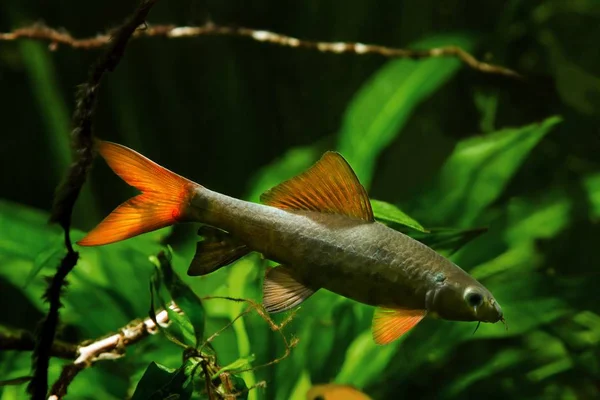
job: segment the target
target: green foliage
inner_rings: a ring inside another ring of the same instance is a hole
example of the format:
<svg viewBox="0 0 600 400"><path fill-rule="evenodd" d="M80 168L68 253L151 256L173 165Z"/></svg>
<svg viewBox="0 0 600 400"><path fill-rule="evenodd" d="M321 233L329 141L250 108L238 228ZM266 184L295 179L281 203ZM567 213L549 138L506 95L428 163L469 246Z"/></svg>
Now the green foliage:
<svg viewBox="0 0 600 400"><path fill-rule="evenodd" d="M155 274L152 278L151 291L152 304L151 313L155 315L157 310L154 307L154 298L157 298L162 309L167 310L170 320L175 322L170 326L177 332L171 334L169 328L167 336L176 343L184 347L192 347L196 348L203 343L205 323L205 314L203 306L200 300L197 296L174 272L171 265L171 254L162 252L156 257L150 257L157 268ZM164 286L169 294L171 300L167 303L163 298L159 290ZM169 306L172 301L182 312L181 314L171 309Z"/></svg>
<svg viewBox="0 0 600 400"><path fill-rule="evenodd" d="M467 226L473 222L482 210L496 199L529 152L561 119L553 117L542 122L519 128L503 130L480 137L476 137L460 142L441 170L433 186L426 195L420 196L418 200L419 207L414 211L419 215L427 215L428 220L435 224L451 224L451 226Z"/></svg>
<svg viewBox="0 0 600 400"><path fill-rule="evenodd" d="M432 59L422 61L400 60L389 62L370 79L354 97L345 114L339 138L339 149L353 167L362 184L369 188L377 157L381 151L385 149L398 134L415 107L451 78L460 69L460 62L455 59ZM427 39L414 45L413 48L431 48L456 45L468 51L473 47L473 39L465 35L445 35Z"/></svg>
<svg viewBox="0 0 600 400"><path fill-rule="evenodd" d="M145 40L128 51L123 63L108 79L96 116L98 136L127 144L172 169L218 191L256 201L262 192L306 169L332 146L343 154L376 199L371 202L376 218L446 255L490 289L503 307L508 326L483 323L474 334L475 324L427 318L400 340L388 346L375 346L371 337L372 308L320 289L293 314L276 315L268 322L245 301L215 298L221 295L260 303L263 271L272 262L253 254L204 278L185 276L197 239L194 227L177 226L99 248L75 248L82 254L63 296L58 339L72 344L97 339L167 308L170 324L128 348L119 360L98 362L78 375L70 386L68 398L85 399L208 398L207 381L217 399L231 394L250 399L304 399L309 386L332 382L355 385L376 399L412 397L452 399L467 398L556 399L597 398L600 376L600 305L597 294L597 241L600 236L600 169L597 136L598 77L594 75L599 59L595 49L597 2L548 0L540 2L487 2L465 12L464 21L450 24L459 34L439 33L433 26L459 14L433 1L411 8L407 2L380 3L393 14L393 24L386 24L372 2L324 13L325 4L318 8L332 33L304 31L306 37L341 40L358 37L395 44L422 37L413 48L455 45L516 69L532 78L524 85L468 70L455 58L383 60L371 56L328 55L239 42L193 40L186 44ZM35 147L20 137L30 126L21 124L14 137L1 143L7 164L0 204L0 303L4 305L0 333L20 328L33 331L48 306L42 299L46 277L52 275L65 250L61 230L46 223L49 215L30 206L48 208L58 172L66 165L66 99L72 98L70 76L83 76L78 53L47 53L44 46L31 43L0 51L0 79L9 64L33 82L30 98L21 99L20 107L32 103L26 119L7 115L7 121L33 120L50 145ZM78 206L75 225L89 228L97 209L104 215L129 195L100 162L90 177L91 190ZM0 380L14 383L0 387L0 399L25 399L24 378L30 374L30 352L0 351ZM48 380L55 382L67 360L52 358ZM189 64L169 62L181 56L182 46L191 46ZM31 163L31 176L21 167L24 159ZM317 14L305 14L296 30ZM214 11L225 21L232 12ZM121 138L103 135L121 129ZM81 239L83 232L75 229L72 240ZM545 85L553 79L557 85L551 91Z"/></svg>
<svg viewBox="0 0 600 400"><path fill-rule="evenodd" d="M186 364L178 369L172 369L153 362L149 365L144 374L139 382L133 395L131 400L156 399L181 399L183 400L192 398L193 388L190 377L193 375L193 370L197 369L200 365L188 361Z"/></svg>
<svg viewBox="0 0 600 400"><path fill-rule="evenodd" d="M393 205L379 200L371 199L371 203L373 211L379 221L388 224L397 224L402 226L406 226L421 232L428 232L420 223L402 211L397 207Z"/></svg>

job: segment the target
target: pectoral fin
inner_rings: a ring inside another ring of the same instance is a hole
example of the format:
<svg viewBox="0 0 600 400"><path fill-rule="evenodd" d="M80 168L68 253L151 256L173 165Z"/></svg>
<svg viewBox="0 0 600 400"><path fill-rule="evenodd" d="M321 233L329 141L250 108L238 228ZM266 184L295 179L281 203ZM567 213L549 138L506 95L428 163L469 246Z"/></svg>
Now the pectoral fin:
<svg viewBox="0 0 600 400"><path fill-rule="evenodd" d="M372 324L372 332L374 341L379 345L385 345L399 338L411 329L424 318L427 312L426 310L398 309L377 308L375 311Z"/></svg>
<svg viewBox="0 0 600 400"><path fill-rule="evenodd" d="M314 290L306 286L297 280L293 273L292 269L284 266L279 266L268 270L265 277L263 285L263 304L268 313L273 313L286 311L300 304L314 293Z"/></svg>
<svg viewBox="0 0 600 400"><path fill-rule="evenodd" d="M244 244L226 232L209 226L202 226L197 233L204 238L197 243L196 252L188 270L188 276L206 275L237 260L250 252L250 249Z"/></svg>

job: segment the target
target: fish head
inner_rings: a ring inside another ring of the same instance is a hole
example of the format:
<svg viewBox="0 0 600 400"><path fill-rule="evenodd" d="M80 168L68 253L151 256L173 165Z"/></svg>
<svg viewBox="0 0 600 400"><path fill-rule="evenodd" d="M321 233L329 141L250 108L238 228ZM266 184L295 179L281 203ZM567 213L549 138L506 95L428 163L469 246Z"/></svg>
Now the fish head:
<svg viewBox="0 0 600 400"><path fill-rule="evenodd" d="M502 309L490 291L478 282L469 277L469 279L453 281L448 280L438 286L431 295L433 300L430 306L431 310L444 319L459 321L472 321L489 322L494 323L500 321L504 321Z"/></svg>

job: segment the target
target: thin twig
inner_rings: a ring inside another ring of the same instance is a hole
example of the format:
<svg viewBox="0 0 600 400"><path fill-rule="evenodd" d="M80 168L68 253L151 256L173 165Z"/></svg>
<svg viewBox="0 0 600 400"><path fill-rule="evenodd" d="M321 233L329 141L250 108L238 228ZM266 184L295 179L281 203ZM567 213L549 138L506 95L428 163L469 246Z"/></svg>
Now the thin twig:
<svg viewBox="0 0 600 400"><path fill-rule="evenodd" d="M78 92L76 109L73 116L73 126L72 139L77 155L76 161L69 169L67 177L57 190L50 221L60 223L64 230L65 244L68 251L51 280L44 297L49 303L48 313L41 323L32 357L33 363L33 377L27 388L33 399L46 399L48 390L48 366L59 318L60 299L61 293L66 284L66 277L77 263L79 255L72 247L70 236L70 229L73 206L86 179L93 157L93 145L92 120L100 84L106 72L114 70L123 56L126 45L135 31L145 20L151 8L159 0L142 0L140 5L116 32L113 38L109 38L109 47L92 68L87 82L81 86ZM66 393L66 386L62 390Z"/></svg>
<svg viewBox="0 0 600 400"><path fill-rule="evenodd" d="M34 336L31 332L24 330L11 330L4 328L0 330L0 348L4 351L14 350L23 351L33 351L35 346L35 340ZM77 354L77 345L64 342L59 340L55 340L52 345L50 352L51 356L66 359L75 359Z"/></svg>
<svg viewBox="0 0 600 400"><path fill-rule="evenodd" d="M452 57L457 58L472 69L485 73L501 75L513 78L523 78L520 74L508 68L480 61L468 52L457 46L447 46L424 50L394 48L385 46L352 42L329 42L305 40L270 31L252 29L243 27L220 26L210 23L203 26L192 26L156 25L137 30L134 34L134 38L148 37L187 38L205 36L225 36L242 37L257 41L285 47L310 49L326 53L344 54L344 53L360 55L367 54L374 54L390 58L404 58L417 59L443 57ZM111 41L111 32L100 34L93 37L83 38L75 38L68 32L64 30L58 30L39 24L35 24L6 33L0 33L0 41L11 41L19 39L30 39L48 41L53 51L59 45L63 45L78 49L91 49L105 46Z"/></svg>
<svg viewBox="0 0 600 400"><path fill-rule="evenodd" d="M86 341L78 345L56 341L53 345L52 356L74 360L72 363L64 366L60 376L51 388L49 400L58 400L65 396L68 387L78 373L91 366L98 361L119 359L125 355L126 348L158 332L158 326L165 328L172 323L166 310L161 311L143 320L138 319L131 322L115 333L90 341ZM293 319L293 313L279 324L275 323L265 311L261 305L249 299L245 299L221 296L202 297L202 301L216 299L246 303L250 305L234 319L207 338L201 347L193 350L193 355L204 359L202 350L221 333L232 326L234 322L253 311L266 321L272 330L279 332L285 347L285 351L283 355L263 365L239 370L225 371L214 362L204 361L209 363L211 372L205 370L207 390L210 394L213 390L211 381L216 374L224 385L229 381L229 375L257 369L279 362L290 355L291 350L299 341L295 338L289 341L281 330ZM9 331L5 329L0 332L0 343L3 349L26 351L33 350L33 339L31 333L24 331ZM30 376L11 381L6 381L5 384L13 384L30 381ZM173 302L167 307L178 313L182 313L181 309ZM267 382L259 382L245 391L258 387L264 387ZM229 393L236 396L242 393ZM227 390L231 390L233 386L229 385ZM209 365L204 365L202 369L206 369Z"/></svg>
<svg viewBox="0 0 600 400"><path fill-rule="evenodd" d="M51 388L49 400L58 400L65 396L69 385L79 372L93 365L96 361L103 360L113 360L124 356L126 347L138 342L150 335L154 334L158 331L157 327L157 323L161 326L168 326L171 322L166 309L156 313L155 320L149 317L141 321L139 320L133 321L129 324L121 329L116 333L96 340L90 343L83 344L78 347L75 361L71 364L66 365L63 369L58 379ZM180 313L181 311L175 304L171 304L169 308Z"/></svg>
<svg viewBox="0 0 600 400"><path fill-rule="evenodd" d="M281 337L284 344L285 350L284 354L269 362L258 366L233 371L237 374L248 371L251 371L269 366L280 362L289 356L292 349L298 344L299 339L295 337L288 341L288 339L283 332L283 328L293 319L297 310L293 311L288 317L279 324L275 323L273 320L260 304L250 299L237 298L225 296L208 296L201 299L206 300L219 299L237 302L243 302L249 304L248 308L222 329L210 336L200 348L200 350L218 335L218 333L232 325L236 320L253 310L268 324L272 331L278 332Z"/></svg>

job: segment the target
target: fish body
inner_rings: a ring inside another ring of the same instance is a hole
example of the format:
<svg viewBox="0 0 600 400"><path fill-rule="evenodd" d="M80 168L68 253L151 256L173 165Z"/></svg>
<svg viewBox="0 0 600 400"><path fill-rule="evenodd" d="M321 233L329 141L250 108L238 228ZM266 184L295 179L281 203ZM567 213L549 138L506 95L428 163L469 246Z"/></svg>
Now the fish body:
<svg viewBox="0 0 600 400"><path fill-rule="evenodd" d="M316 291L322 288L363 303L378 307L374 315L373 332L375 341L380 344L388 343L402 335L429 313L451 320L495 322L502 319L502 311L490 292L482 285L453 263L423 244L374 220L368 197L350 167L339 154L330 152L306 172L273 188L261 197L264 204L251 203L212 191L167 170L126 147L101 141L100 152L116 173L143 193L120 206L82 240L80 245L96 245L107 244L178 222L200 222L204 224L198 233L205 239L198 243L197 251L188 271L189 275L204 275L230 263L254 250L282 266L268 270L265 278L263 303L268 312L286 311L300 304Z"/></svg>
<svg viewBox="0 0 600 400"><path fill-rule="evenodd" d="M262 253L265 257L283 265L292 266L297 277L311 288L323 288L368 305L388 307L402 307L440 312L445 310L433 310L434 304L427 304L428 294L431 302L432 295L444 280L476 283L473 279L460 268L428 247L404 234L378 222L370 222L335 214L327 214L311 211L297 210L289 211L236 199L204 189L198 189L192 202L197 215L193 218L218 227L240 239L255 251Z"/></svg>

